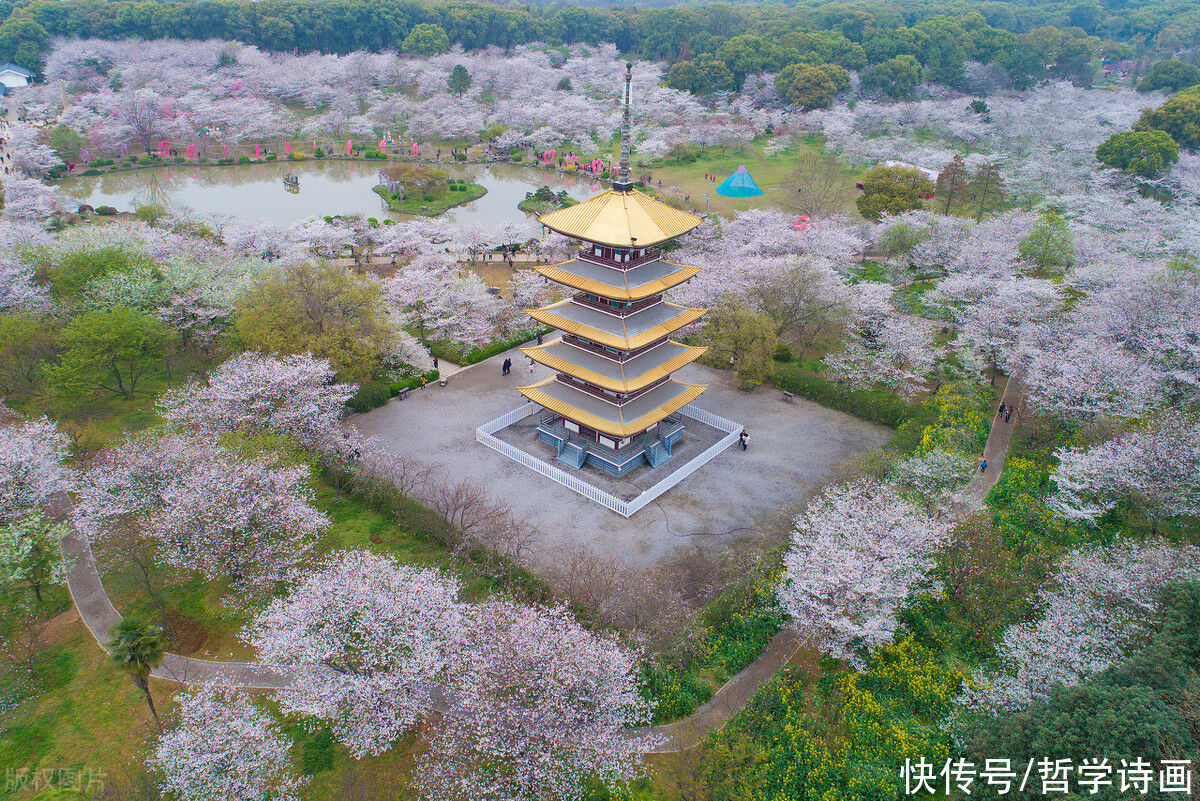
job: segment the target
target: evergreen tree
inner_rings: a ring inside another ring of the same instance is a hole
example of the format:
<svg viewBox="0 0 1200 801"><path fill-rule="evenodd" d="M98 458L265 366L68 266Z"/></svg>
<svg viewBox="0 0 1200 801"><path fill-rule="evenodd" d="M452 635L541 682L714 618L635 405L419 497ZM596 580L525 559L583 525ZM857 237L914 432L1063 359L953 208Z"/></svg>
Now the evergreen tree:
<svg viewBox="0 0 1200 801"><path fill-rule="evenodd" d="M458 63L453 69L448 80L448 90L453 94L460 97L468 90L472 82L471 76L465 67Z"/></svg>

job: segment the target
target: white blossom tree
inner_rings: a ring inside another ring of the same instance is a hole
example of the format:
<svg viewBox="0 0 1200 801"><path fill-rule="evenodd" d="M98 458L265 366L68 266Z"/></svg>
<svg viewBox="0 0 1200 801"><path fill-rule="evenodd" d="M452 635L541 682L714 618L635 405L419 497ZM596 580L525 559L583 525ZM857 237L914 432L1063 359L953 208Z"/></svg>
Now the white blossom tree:
<svg viewBox="0 0 1200 801"><path fill-rule="evenodd" d="M894 488L869 478L829 487L797 517L790 550L785 558L784 581L779 593L781 606L792 616L794 625L834 656L858 662L858 650L891 641L897 624L896 614L902 602L926 581L936 547L942 542L948 528L899 495Z"/></svg>
<svg viewBox="0 0 1200 801"><path fill-rule="evenodd" d="M625 732L625 727L645 721L650 711L637 687L638 654L624 648L611 636L598 635L583 628L565 608L537 608L506 601L489 601L471 609L465 647L457 673L456 709L442 718L415 775L421 796L432 801L449 801L465 797L487 801L532 801L544 798L579 798L586 778L596 777L614 786L642 774L641 755L647 744Z"/></svg>
<svg viewBox="0 0 1200 801"><path fill-rule="evenodd" d="M331 557L299 577L286 596L272 602L250 625L245 638L257 649L260 661L287 668L297 679L280 697L286 709L329 721L337 735L356 757L384 752L407 729L419 721L441 691L458 656L457 643L466 623L458 598L459 585L433 570L417 569L368 552L352 551Z"/></svg>
<svg viewBox="0 0 1200 801"><path fill-rule="evenodd" d="M70 489L72 484L71 473L61 464L68 452L68 437L57 430L48 417L0 427L0 521L11 520L37 508L54 494Z"/></svg>
<svg viewBox="0 0 1200 801"><path fill-rule="evenodd" d="M1065 449L1055 453L1060 463L1052 476L1058 491L1050 500L1051 505L1068 519L1093 521L1123 501L1131 503L1148 518L1155 532L1161 519L1200 515L1200 423L1177 413L1167 413L1149 421L1145 426L1088 449Z"/></svg>
<svg viewBox="0 0 1200 801"><path fill-rule="evenodd" d="M439 339L466 346L484 345L493 337L502 306L475 272L464 275L449 258L441 255L426 255L414 260L385 283L384 290L405 322L421 339Z"/></svg>
<svg viewBox="0 0 1200 801"><path fill-rule="evenodd" d="M224 448L202 439L170 434L160 438L130 439L124 446L98 460L81 481L74 517L78 529L97 542L134 526L143 535L166 546L162 552L167 561L182 568L196 570L210 579L226 576L241 585L267 585L280 579L301 557L330 521L313 507L307 467L274 467L267 458L240 458Z"/></svg>
<svg viewBox="0 0 1200 801"><path fill-rule="evenodd" d="M1158 609L1160 592L1170 582L1200 579L1200 550L1192 546L1173 546L1159 540L1139 543L1122 543L1110 548L1090 547L1072 553L1063 559L1057 573L1057 586L1041 593L1042 616L1037 620L1008 628L998 650L1005 664L1002 669L981 671L967 681L960 702L969 707L997 712L1022 709L1057 685L1073 685L1123 659L1130 644L1147 631Z"/></svg>
<svg viewBox="0 0 1200 801"><path fill-rule="evenodd" d="M339 423L344 412L344 404L354 393L354 386L334 383L334 373L327 360L318 360L307 354L275 358L252 353L244 353L221 365L203 381L166 393L159 403L160 412L169 421L198 431L215 433L246 428L254 430L270 429L292 436L309 445L330 446L340 439Z"/></svg>
<svg viewBox="0 0 1200 801"><path fill-rule="evenodd" d="M209 686L181 693L178 699L178 724L160 736L148 761L151 768L159 773L159 789L184 801L259 801L268 797L273 801L297 801L300 781L291 768L291 741L272 718L255 707L244 693Z"/></svg>

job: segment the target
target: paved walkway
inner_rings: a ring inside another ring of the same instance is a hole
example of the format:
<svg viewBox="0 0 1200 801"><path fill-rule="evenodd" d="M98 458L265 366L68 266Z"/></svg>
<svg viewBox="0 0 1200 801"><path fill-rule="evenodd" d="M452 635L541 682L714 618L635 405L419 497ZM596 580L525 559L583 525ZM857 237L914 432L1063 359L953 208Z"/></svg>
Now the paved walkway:
<svg viewBox="0 0 1200 801"><path fill-rule="evenodd" d="M759 657L720 688L711 699L686 718L666 724L630 730L629 737L637 738L649 736L655 744L646 753L676 753L694 748L710 734L723 728L764 684L795 657L804 644L799 633L789 626L777 633ZM290 687L293 679L288 673L263 664L204 660L168 653L159 667L152 671L153 677L185 684L212 684L237 688L277 690ZM62 543L64 555L73 563L68 576L68 588L81 617L101 648L105 648L109 630L119 622L121 616L109 599L98 572L90 543L73 529ZM1007 423L996 415L983 453L989 464L989 472L975 477L962 494L968 505L967 513L981 506L987 493L999 478L1016 420ZM1015 405L1018 416L1022 407L1020 376L1012 376L1007 383L1001 400L1007 407ZM50 504L50 514L64 521L70 512L70 500L61 492ZM453 705L439 694L432 705L441 712Z"/></svg>

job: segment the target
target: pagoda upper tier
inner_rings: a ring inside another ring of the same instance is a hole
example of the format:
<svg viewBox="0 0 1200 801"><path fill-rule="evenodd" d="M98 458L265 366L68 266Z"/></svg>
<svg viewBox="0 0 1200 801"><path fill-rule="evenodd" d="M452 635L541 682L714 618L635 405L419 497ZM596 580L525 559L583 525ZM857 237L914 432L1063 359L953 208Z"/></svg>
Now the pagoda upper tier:
<svg viewBox="0 0 1200 801"><path fill-rule="evenodd" d="M649 248L687 233L702 224L703 220L695 215L676 209L632 188L621 190L614 188L583 202L551 212L539 217L539 222L548 228L572 238L613 247L628 248Z"/></svg>

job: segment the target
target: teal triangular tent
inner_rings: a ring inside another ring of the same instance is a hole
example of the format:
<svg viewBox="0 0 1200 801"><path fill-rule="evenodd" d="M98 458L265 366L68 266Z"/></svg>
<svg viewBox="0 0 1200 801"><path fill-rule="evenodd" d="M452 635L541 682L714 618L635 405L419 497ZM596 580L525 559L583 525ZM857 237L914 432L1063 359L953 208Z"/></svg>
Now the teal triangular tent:
<svg viewBox="0 0 1200 801"><path fill-rule="evenodd" d="M735 172L716 189L717 194L728 197L752 197L764 194L749 173L745 165L740 165Z"/></svg>

